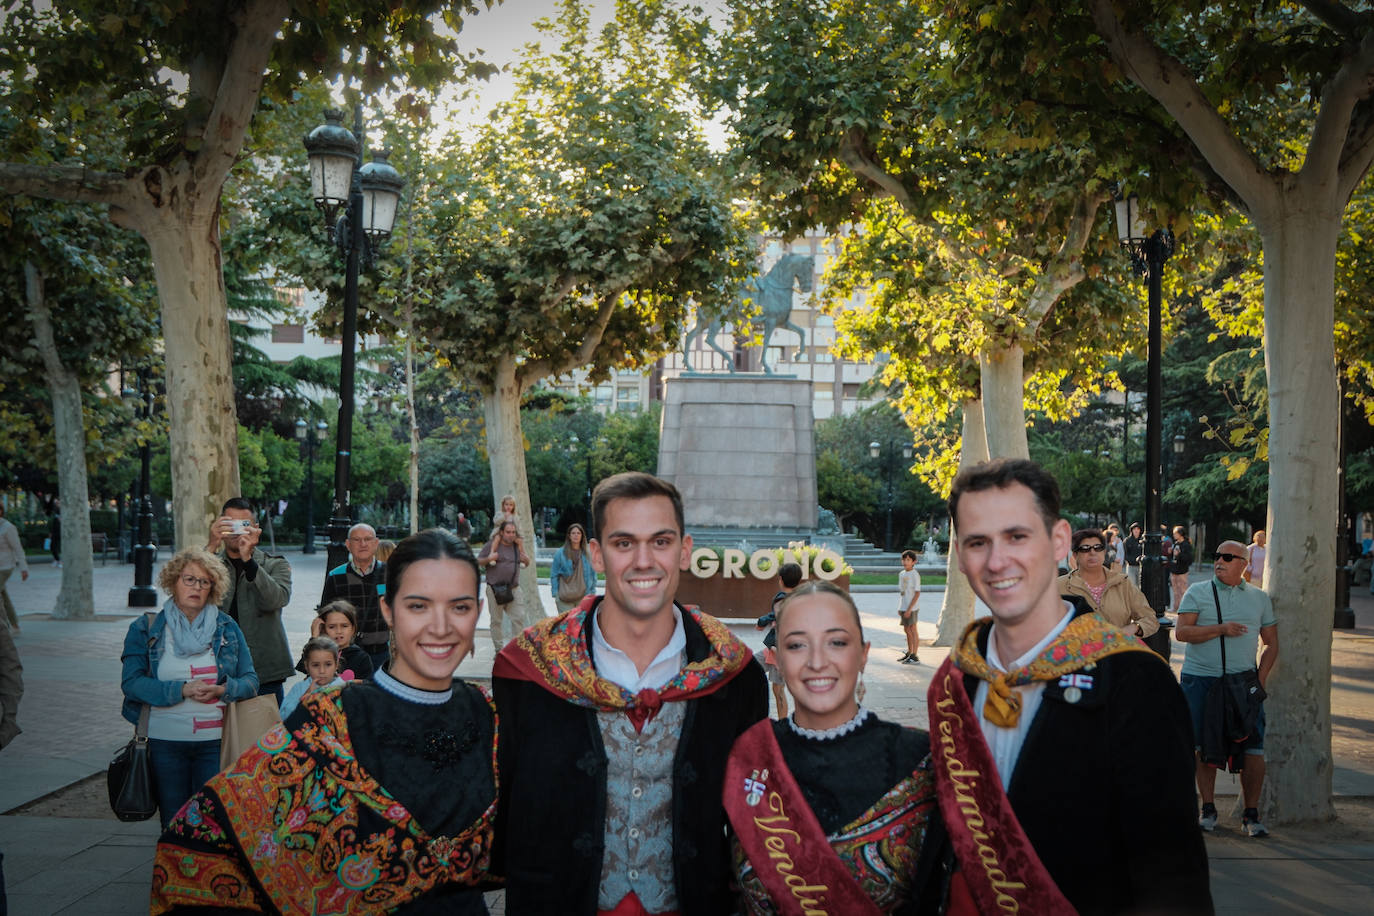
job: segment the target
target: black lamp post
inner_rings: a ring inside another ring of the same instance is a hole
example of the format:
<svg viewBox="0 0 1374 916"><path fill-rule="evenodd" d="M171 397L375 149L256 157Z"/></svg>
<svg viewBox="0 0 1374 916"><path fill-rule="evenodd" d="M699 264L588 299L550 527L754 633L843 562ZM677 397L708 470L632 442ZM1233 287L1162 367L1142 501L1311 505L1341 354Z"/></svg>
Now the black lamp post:
<svg viewBox="0 0 1374 916"><path fill-rule="evenodd" d="M894 476L897 446L896 441L888 441L886 449L886 516L884 550L889 553L893 551L892 532L894 501ZM875 440L869 444L869 453L871 458L878 459L883 452L883 445ZM913 457L913 448L909 444L903 446L901 450L902 457L908 461Z"/></svg>
<svg viewBox="0 0 1374 916"><path fill-rule="evenodd" d="M328 427L324 420L319 420L312 429L305 419L297 419L295 426L295 437L304 443L307 457L306 498L304 536L305 540L302 552L306 554L316 553L313 509L313 464L316 443L322 441Z"/></svg>
<svg viewBox="0 0 1374 916"><path fill-rule="evenodd" d="M1161 543L1162 388L1161 371L1162 353L1161 310L1163 265L1175 250L1174 236L1169 229L1159 229L1149 234L1139 214L1137 197L1132 195L1116 200L1117 231L1120 243L1127 251L1137 272L1148 279L1148 350L1145 461L1145 542L1141 574L1142 592L1160 620L1162 637L1158 633L1146 641L1167 660L1170 654L1168 635L1163 628L1173 625L1164 617L1167 601Z"/></svg>
<svg viewBox="0 0 1374 916"><path fill-rule="evenodd" d="M586 487L585 492L585 505L586 535L588 539L595 537L595 526L591 508L593 488L592 471L591 467L592 461L592 450L590 445L584 450ZM578 453L580 442L579 437L574 435L570 437L571 450L574 456Z"/></svg>
<svg viewBox="0 0 1374 916"><path fill-rule="evenodd" d="M140 468L137 531L137 541L133 549L135 581L128 593L128 607L155 607L158 603L157 593L152 584L152 571L157 549L153 539L153 520L150 475L151 447L145 434L140 440ZM136 416L146 424L151 420L153 405L153 392L146 369L139 369L136 375L137 389L126 389L125 396L137 403Z"/></svg>
<svg viewBox="0 0 1374 916"><path fill-rule="evenodd" d="M326 110L326 123L314 129L303 141L310 160L312 192L317 205L325 212L326 224L332 226L335 244L346 263L340 382L340 404L336 437L335 488L330 522L329 569L346 561L346 539L351 520L350 497L350 468L359 272L373 261L374 247L390 236L404 180L387 162L388 152L374 153L372 162L364 165L362 104L355 105L353 133L343 126L343 111ZM337 212L347 203L347 209L334 221Z"/></svg>

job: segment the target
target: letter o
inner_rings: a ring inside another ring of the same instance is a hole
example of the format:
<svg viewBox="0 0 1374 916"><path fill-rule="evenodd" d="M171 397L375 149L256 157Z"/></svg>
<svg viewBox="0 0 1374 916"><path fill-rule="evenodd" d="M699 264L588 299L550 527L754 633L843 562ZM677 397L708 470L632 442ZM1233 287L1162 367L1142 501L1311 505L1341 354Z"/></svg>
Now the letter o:
<svg viewBox="0 0 1374 916"><path fill-rule="evenodd" d="M776 573L778 563L776 554L772 550L764 549L758 549L750 556L748 567L749 571L756 579L771 579Z"/></svg>
<svg viewBox="0 0 1374 916"><path fill-rule="evenodd" d="M832 581L839 578L842 574L843 564L843 557L828 548L821 548L816 555L813 567L813 571L817 577L827 581Z"/></svg>

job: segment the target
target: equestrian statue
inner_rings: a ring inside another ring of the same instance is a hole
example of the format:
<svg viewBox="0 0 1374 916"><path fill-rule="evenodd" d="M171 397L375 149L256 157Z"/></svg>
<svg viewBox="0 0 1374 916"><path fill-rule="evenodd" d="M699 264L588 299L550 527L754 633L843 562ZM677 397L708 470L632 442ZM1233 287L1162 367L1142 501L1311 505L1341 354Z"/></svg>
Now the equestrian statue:
<svg viewBox="0 0 1374 916"><path fill-rule="evenodd" d="M805 351L806 339L804 330L790 322L794 287L803 292L811 292L814 267L814 256L788 252L765 275L748 280L741 287L736 299L737 312L749 303L757 308L757 314L750 319L751 325L760 330L765 353L772 333L779 329L788 329L798 334L800 341L797 353L799 358ZM704 334L707 345L723 357L730 373L735 373L734 360L731 354L721 347L717 339L724 326L720 317L699 316L696 323L686 336L683 348L684 362L690 365L690 354L697 340ZM763 372L771 374L772 370L763 359Z"/></svg>

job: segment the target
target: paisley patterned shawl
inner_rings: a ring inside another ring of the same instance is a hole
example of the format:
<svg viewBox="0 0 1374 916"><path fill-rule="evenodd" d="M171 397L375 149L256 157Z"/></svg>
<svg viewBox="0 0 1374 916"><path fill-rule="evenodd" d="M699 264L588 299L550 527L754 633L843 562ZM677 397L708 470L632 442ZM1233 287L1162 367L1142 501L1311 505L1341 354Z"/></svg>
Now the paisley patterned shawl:
<svg viewBox="0 0 1374 916"><path fill-rule="evenodd" d="M174 818L157 847L153 877L151 916L185 905L289 914L372 914L393 909L446 883L473 885L487 879L496 803L495 796L480 818L456 837L428 836L413 815L358 765L342 707L341 690L309 694L301 701L311 717L293 734L279 724L229 770L214 777ZM496 774L494 741L491 767Z"/></svg>
<svg viewBox="0 0 1374 916"><path fill-rule="evenodd" d="M991 666L979 648L979 637L992 623L992 617L980 618L969 625L956 643L950 658L957 669L989 683L988 698L984 707L984 716L994 724L1003 727L1014 727L1019 719L1021 698L1012 688L1034 682L1055 680L1108 656L1124 652L1139 651L1155 654L1136 637L1117 627L1096 612L1077 614L1056 639L1026 666L1003 672Z"/></svg>
<svg viewBox="0 0 1374 916"><path fill-rule="evenodd" d="M864 893L882 913L892 912L909 899L913 892L911 882L916 873L927 826L937 807L933 772L924 764L891 789L859 817L827 837L834 852ZM735 871L751 916L771 916L778 911L736 838L731 838Z"/></svg>
<svg viewBox="0 0 1374 916"><path fill-rule="evenodd" d="M527 629L500 652L493 668L493 676L534 682L573 704L605 711L624 710L638 729L655 715L663 703L708 695L727 683L752 660L752 652L724 624L696 608L677 607L700 627L713 649L705 659L685 665L678 675L657 690L647 688L635 694L597 675L588 646L592 614L602 598L588 595L578 607L559 617L549 618Z"/></svg>

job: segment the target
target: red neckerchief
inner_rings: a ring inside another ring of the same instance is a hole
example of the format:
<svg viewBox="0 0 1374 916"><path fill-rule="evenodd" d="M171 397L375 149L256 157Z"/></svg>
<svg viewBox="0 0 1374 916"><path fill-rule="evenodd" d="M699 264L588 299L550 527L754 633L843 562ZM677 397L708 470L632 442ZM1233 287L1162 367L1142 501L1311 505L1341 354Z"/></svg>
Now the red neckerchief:
<svg viewBox="0 0 1374 916"><path fill-rule="evenodd" d="M577 607L562 616L546 619L526 630L497 654L492 676L533 682L573 704L605 711L624 710L638 732L656 715L663 703L705 696L725 685L750 662L753 653L716 619L693 608L678 608L698 625L711 644L711 653L701 661L689 663L673 678L656 690L648 687L634 694L597 674L587 644L592 615L602 598L588 595Z"/></svg>

